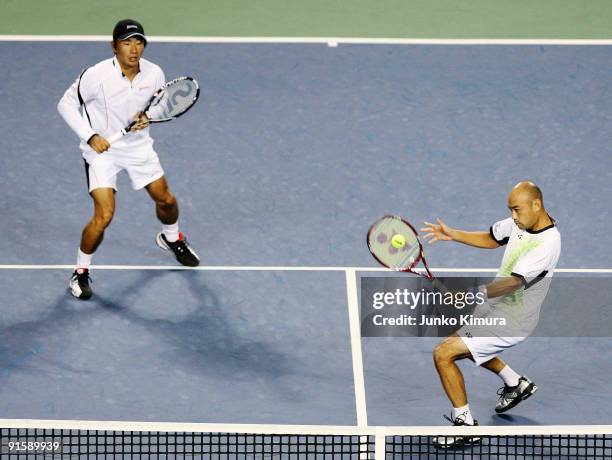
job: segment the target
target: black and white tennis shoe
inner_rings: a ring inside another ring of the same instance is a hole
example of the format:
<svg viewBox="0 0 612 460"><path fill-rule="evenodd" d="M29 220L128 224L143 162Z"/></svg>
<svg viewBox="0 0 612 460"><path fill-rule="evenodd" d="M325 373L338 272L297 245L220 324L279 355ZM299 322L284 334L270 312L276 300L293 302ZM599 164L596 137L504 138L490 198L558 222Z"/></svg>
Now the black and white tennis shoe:
<svg viewBox="0 0 612 460"><path fill-rule="evenodd" d="M449 435L437 436L432 438L432 444L439 449L446 449L461 448L466 446L480 443L481 437L477 435L462 435L456 434L454 435ZM465 422L465 417L461 415L457 416L454 420L444 414L446 419L452 422L453 426L461 427L478 426L478 422L474 420L472 425Z"/></svg>
<svg viewBox="0 0 612 460"><path fill-rule="evenodd" d="M179 232L179 239L175 242L168 242L162 231L156 235L156 243L161 248L173 252L178 262L186 266L195 267L199 265L200 259L196 253L189 245L183 234Z"/></svg>
<svg viewBox="0 0 612 460"><path fill-rule="evenodd" d="M522 401L527 399L537 391L538 387L526 376L521 376L517 385L513 387L510 387L506 385L498 390L499 399L496 405L495 410L496 413L502 413L509 410L514 407Z"/></svg>
<svg viewBox="0 0 612 460"><path fill-rule="evenodd" d="M77 298L84 300L91 298L92 294L92 290L89 283L91 279L89 275L88 269L82 268L77 268L73 273L71 278L69 282L69 289L72 295Z"/></svg>

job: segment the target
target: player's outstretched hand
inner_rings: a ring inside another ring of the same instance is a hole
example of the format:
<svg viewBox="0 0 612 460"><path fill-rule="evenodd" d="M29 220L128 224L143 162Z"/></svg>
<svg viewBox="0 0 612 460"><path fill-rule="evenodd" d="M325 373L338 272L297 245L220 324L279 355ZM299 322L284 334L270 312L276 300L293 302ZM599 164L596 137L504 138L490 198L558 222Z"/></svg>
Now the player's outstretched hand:
<svg viewBox="0 0 612 460"><path fill-rule="evenodd" d="M98 153L100 154L106 151L110 147L110 143L104 138L96 133L88 142L88 143L92 148L94 150Z"/></svg>
<svg viewBox="0 0 612 460"><path fill-rule="evenodd" d="M429 222L423 222L427 226L420 229L424 234L424 238L430 244L437 241L452 241L452 229L445 224L441 219L437 218L437 225Z"/></svg>

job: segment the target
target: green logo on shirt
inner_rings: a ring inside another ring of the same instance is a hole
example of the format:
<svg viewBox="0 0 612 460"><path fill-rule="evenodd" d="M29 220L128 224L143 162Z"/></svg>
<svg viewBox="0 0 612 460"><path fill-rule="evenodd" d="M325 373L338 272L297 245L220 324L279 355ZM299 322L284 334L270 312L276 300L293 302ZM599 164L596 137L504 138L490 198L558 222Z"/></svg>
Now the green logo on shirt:
<svg viewBox="0 0 612 460"><path fill-rule="evenodd" d="M498 277L509 277L513 271L520 258L528 253L542 244L542 239L537 239L527 238L518 240L515 248L510 251L506 259L498 272ZM506 305L513 308L504 310L508 312L512 311L513 314L522 314L524 287L514 292L506 295L501 298L501 302Z"/></svg>

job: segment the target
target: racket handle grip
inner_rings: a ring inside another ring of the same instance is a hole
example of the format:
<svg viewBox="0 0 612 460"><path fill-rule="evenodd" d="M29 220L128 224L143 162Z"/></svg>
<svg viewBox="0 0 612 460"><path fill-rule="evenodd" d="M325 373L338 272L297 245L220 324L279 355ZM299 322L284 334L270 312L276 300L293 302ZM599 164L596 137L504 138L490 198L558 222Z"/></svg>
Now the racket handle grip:
<svg viewBox="0 0 612 460"><path fill-rule="evenodd" d="M117 141L127 134L128 131L124 130L126 129L122 129L122 130L114 134L107 138L107 141L111 144L115 143Z"/></svg>
<svg viewBox="0 0 612 460"><path fill-rule="evenodd" d="M134 120L125 128L111 136L107 138L107 141L111 144L112 144L123 137L124 136L131 131L131 128L136 124L136 120Z"/></svg>

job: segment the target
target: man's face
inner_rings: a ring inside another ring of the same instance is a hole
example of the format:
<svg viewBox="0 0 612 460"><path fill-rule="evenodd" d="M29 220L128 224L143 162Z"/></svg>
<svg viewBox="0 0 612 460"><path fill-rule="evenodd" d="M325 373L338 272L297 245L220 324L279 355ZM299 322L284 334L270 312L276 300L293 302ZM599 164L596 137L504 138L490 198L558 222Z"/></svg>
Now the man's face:
<svg viewBox="0 0 612 460"><path fill-rule="evenodd" d="M532 199L525 193L518 193L513 191L508 198L508 207L511 212L512 218L516 225L522 230L528 230L534 227L537 221L538 212L541 208L541 204L539 199Z"/></svg>
<svg viewBox="0 0 612 460"><path fill-rule="evenodd" d="M114 43L114 49L118 61L123 68L138 68L139 62L145 47L145 42L140 38L132 37L125 40L119 40Z"/></svg>

